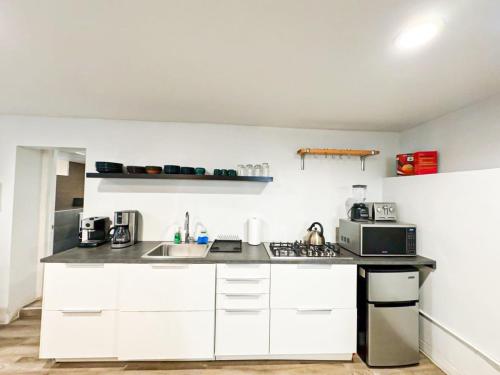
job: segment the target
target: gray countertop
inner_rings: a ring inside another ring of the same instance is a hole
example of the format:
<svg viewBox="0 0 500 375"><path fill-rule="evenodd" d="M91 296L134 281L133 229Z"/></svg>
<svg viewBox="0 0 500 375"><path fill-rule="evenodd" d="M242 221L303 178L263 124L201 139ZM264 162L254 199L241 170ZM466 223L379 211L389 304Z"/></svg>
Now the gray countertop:
<svg viewBox="0 0 500 375"><path fill-rule="evenodd" d="M264 245L253 246L243 242L242 252L236 253L215 253L209 252L205 258L182 258L160 259L146 259L141 257L146 253L162 242L160 241L144 241L123 249L111 249L110 245L106 244L96 248L80 248L76 247L66 251L41 259L42 263L210 263L258 263L291 264L305 263L312 264L349 264L389 266L404 265L436 267L436 261L421 256L411 257L361 257L342 249L338 258L305 258L289 260L283 259L270 259Z"/></svg>

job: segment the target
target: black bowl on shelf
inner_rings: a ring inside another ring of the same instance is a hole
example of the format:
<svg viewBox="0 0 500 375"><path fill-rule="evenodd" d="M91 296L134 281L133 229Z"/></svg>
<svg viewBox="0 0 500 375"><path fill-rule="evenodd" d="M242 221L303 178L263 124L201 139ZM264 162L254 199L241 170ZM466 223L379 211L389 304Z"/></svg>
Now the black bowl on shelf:
<svg viewBox="0 0 500 375"><path fill-rule="evenodd" d="M236 177L237 175L237 171L233 169L229 169L228 171L227 169L227 175L232 177Z"/></svg>
<svg viewBox="0 0 500 375"><path fill-rule="evenodd" d="M145 167L141 166L127 166L127 172L131 174L142 174L146 173L146 171Z"/></svg>
<svg viewBox="0 0 500 375"><path fill-rule="evenodd" d="M102 173L122 173L123 171L123 164L119 163L107 162L100 161L96 162L96 168L97 172Z"/></svg>
<svg viewBox="0 0 500 375"><path fill-rule="evenodd" d="M195 174L198 175L205 175L206 171L206 169L201 167L197 167L196 169L195 167Z"/></svg>
<svg viewBox="0 0 500 375"><path fill-rule="evenodd" d="M167 174L179 174L181 169L180 166L176 165L164 165L164 173Z"/></svg>
<svg viewBox="0 0 500 375"><path fill-rule="evenodd" d="M193 175L195 174L195 168L191 167L181 167L180 170L180 174Z"/></svg>

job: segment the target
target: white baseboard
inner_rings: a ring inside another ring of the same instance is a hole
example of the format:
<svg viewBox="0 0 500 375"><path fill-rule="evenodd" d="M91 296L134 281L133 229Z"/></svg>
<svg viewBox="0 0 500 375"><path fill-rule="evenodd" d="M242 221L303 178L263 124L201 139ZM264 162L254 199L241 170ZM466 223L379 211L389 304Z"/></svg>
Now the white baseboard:
<svg viewBox="0 0 500 375"><path fill-rule="evenodd" d="M6 309L4 310L0 310L0 325L5 325L9 324L15 320L19 318L19 316L20 310L13 313L9 313Z"/></svg>
<svg viewBox="0 0 500 375"><path fill-rule="evenodd" d="M421 315L420 318L420 349L425 355L448 375L498 375L500 372L500 368L497 363L475 349L429 318Z"/></svg>
<svg viewBox="0 0 500 375"><path fill-rule="evenodd" d="M276 355L269 354L263 355L236 355L232 356L228 355L216 355L216 360L300 360L323 361L352 361L353 353L340 353L338 354L298 354Z"/></svg>

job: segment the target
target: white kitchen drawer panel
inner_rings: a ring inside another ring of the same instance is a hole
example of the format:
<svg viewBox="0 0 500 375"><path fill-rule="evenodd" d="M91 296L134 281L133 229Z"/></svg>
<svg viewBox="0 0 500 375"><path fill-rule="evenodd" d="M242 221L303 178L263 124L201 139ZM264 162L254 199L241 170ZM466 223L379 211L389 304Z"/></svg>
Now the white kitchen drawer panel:
<svg viewBox="0 0 500 375"><path fill-rule="evenodd" d="M269 309L269 294L263 293L221 293L217 294L216 301L216 309L232 309L244 308Z"/></svg>
<svg viewBox="0 0 500 375"><path fill-rule="evenodd" d="M246 277L265 278L270 278L270 264L266 264L250 263L246 264L234 263L229 263L225 264L217 264L217 278L242 278Z"/></svg>
<svg viewBox="0 0 500 375"><path fill-rule="evenodd" d="M190 311L188 312L120 312L118 328L118 356L120 360L168 360L173 359L177 360L188 359L214 359L214 324L215 320L214 311Z"/></svg>
<svg viewBox="0 0 500 375"><path fill-rule="evenodd" d="M264 355L269 353L269 310L260 310L242 309L240 310L218 310L216 313L216 331L215 354L220 356L253 355Z"/></svg>
<svg viewBox="0 0 500 375"><path fill-rule="evenodd" d="M269 293L270 284L269 279L263 278L247 277L239 278L235 277L233 278L217 279L217 293Z"/></svg>
<svg viewBox="0 0 500 375"><path fill-rule="evenodd" d="M79 309L93 309L112 310L117 308L118 274L118 269L119 265L115 264L59 263L46 263L44 267L44 284L43 309L48 310Z"/></svg>
<svg viewBox="0 0 500 375"><path fill-rule="evenodd" d="M287 310L271 310L270 337L270 353L275 355L286 354L343 354L356 352L356 309L306 310Z"/></svg>
<svg viewBox="0 0 500 375"><path fill-rule="evenodd" d="M196 264L162 263L160 264L146 264L122 265L120 275L119 309L123 311L178 311L201 310L215 310L215 264Z"/></svg>
<svg viewBox="0 0 500 375"><path fill-rule="evenodd" d="M44 310L42 314L42 325L40 341L40 358L57 358L61 359L68 358L111 358L116 357L116 311L105 311L85 309L75 310L59 311Z"/></svg>
<svg viewBox="0 0 500 375"><path fill-rule="evenodd" d="M271 297L270 304L271 308L356 308L356 286L357 280L356 269L356 265L322 264L273 264L271 267Z"/></svg>

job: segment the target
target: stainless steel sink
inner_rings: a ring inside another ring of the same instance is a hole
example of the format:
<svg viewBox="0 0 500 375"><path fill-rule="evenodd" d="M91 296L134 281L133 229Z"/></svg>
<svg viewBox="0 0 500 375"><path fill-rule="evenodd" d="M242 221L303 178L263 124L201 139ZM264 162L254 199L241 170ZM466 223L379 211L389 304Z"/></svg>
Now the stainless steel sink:
<svg viewBox="0 0 500 375"><path fill-rule="evenodd" d="M141 256L145 258L160 259L183 258L203 258L207 256L209 249L211 244L180 244L166 243L162 243L151 250L147 253Z"/></svg>

